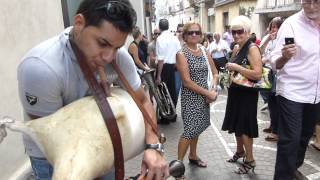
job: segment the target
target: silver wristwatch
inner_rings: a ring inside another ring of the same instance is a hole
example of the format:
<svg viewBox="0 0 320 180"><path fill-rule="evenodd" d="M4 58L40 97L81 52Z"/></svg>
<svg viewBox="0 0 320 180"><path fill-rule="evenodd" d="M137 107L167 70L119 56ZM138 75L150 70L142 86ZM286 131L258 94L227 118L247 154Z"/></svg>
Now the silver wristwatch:
<svg viewBox="0 0 320 180"><path fill-rule="evenodd" d="M156 143L158 144L146 144L145 149L153 149L157 151L162 155L164 154L164 145L160 143Z"/></svg>

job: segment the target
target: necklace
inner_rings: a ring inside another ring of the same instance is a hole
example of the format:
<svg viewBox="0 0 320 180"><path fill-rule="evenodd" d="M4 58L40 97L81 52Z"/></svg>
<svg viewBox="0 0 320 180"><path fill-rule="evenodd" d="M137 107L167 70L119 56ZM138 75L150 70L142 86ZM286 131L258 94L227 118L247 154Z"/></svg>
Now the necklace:
<svg viewBox="0 0 320 180"><path fill-rule="evenodd" d="M189 50L193 53L197 53L199 51L199 47L196 48L198 49L193 49L187 46L186 46L188 50Z"/></svg>

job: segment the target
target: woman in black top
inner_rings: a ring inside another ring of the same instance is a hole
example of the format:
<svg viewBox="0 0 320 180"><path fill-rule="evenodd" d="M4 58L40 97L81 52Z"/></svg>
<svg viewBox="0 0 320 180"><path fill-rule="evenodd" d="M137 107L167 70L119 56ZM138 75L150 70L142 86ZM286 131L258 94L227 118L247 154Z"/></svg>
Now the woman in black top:
<svg viewBox="0 0 320 180"><path fill-rule="evenodd" d="M237 150L233 157L227 161L230 162L235 162L240 158L245 158L242 168L241 166L236 173L242 174L246 174L250 169L254 170L255 162L252 151L253 147L253 138L258 137L257 113L258 91L252 88L242 87L233 83L232 83L228 91L228 95L226 111L224 121L221 129L227 131L230 133L235 133L237 144ZM258 80L261 78L262 68L261 55L258 47L249 40L250 36L251 21L246 16L238 16L231 23L232 34L235 41L239 47L232 58L231 62L226 64L226 68L230 71L234 71L235 73L239 73L251 80ZM252 68L250 69L245 68L244 65L248 65Z"/></svg>
<svg viewBox="0 0 320 180"><path fill-rule="evenodd" d="M143 37L141 33L139 28L137 27L135 27L132 32L132 35L134 39L129 46L128 50L130 55L131 55L138 69L145 71L147 71L151 69L147 66L146 62L143 62L142 60L144 56L144 53L148 53L143 51L140 47L139 49L139 44L143 39Z"/></svg>

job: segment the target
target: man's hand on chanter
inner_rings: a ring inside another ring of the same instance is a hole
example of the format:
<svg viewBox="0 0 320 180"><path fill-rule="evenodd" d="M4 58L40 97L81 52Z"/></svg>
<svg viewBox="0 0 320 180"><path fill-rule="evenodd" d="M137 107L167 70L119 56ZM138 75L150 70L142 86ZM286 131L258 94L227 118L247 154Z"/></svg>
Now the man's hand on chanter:
<svg viewBox="0 0 320 180"><path fill-rule="evenodd" d="M169 176L169 169L165 159L159 152L153 149L148 149L144 151L144 155L143 160L141 166L141 175L139 178L139 179L143 179L144 176L145 180L160 180L167 179Z"/></svg>

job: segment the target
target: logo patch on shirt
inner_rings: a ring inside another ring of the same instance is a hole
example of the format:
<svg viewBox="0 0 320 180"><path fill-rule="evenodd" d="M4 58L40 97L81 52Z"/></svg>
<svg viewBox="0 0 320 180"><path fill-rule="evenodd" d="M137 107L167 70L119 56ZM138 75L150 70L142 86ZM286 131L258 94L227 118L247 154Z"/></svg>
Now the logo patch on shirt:
<svg viewBox="0 0 320 180"><path fill-rule="evenodd" d="M35 105L37 102L38 98L35 96L28 93L26 93L26 97L27 101L30 105Z"/></svg>

